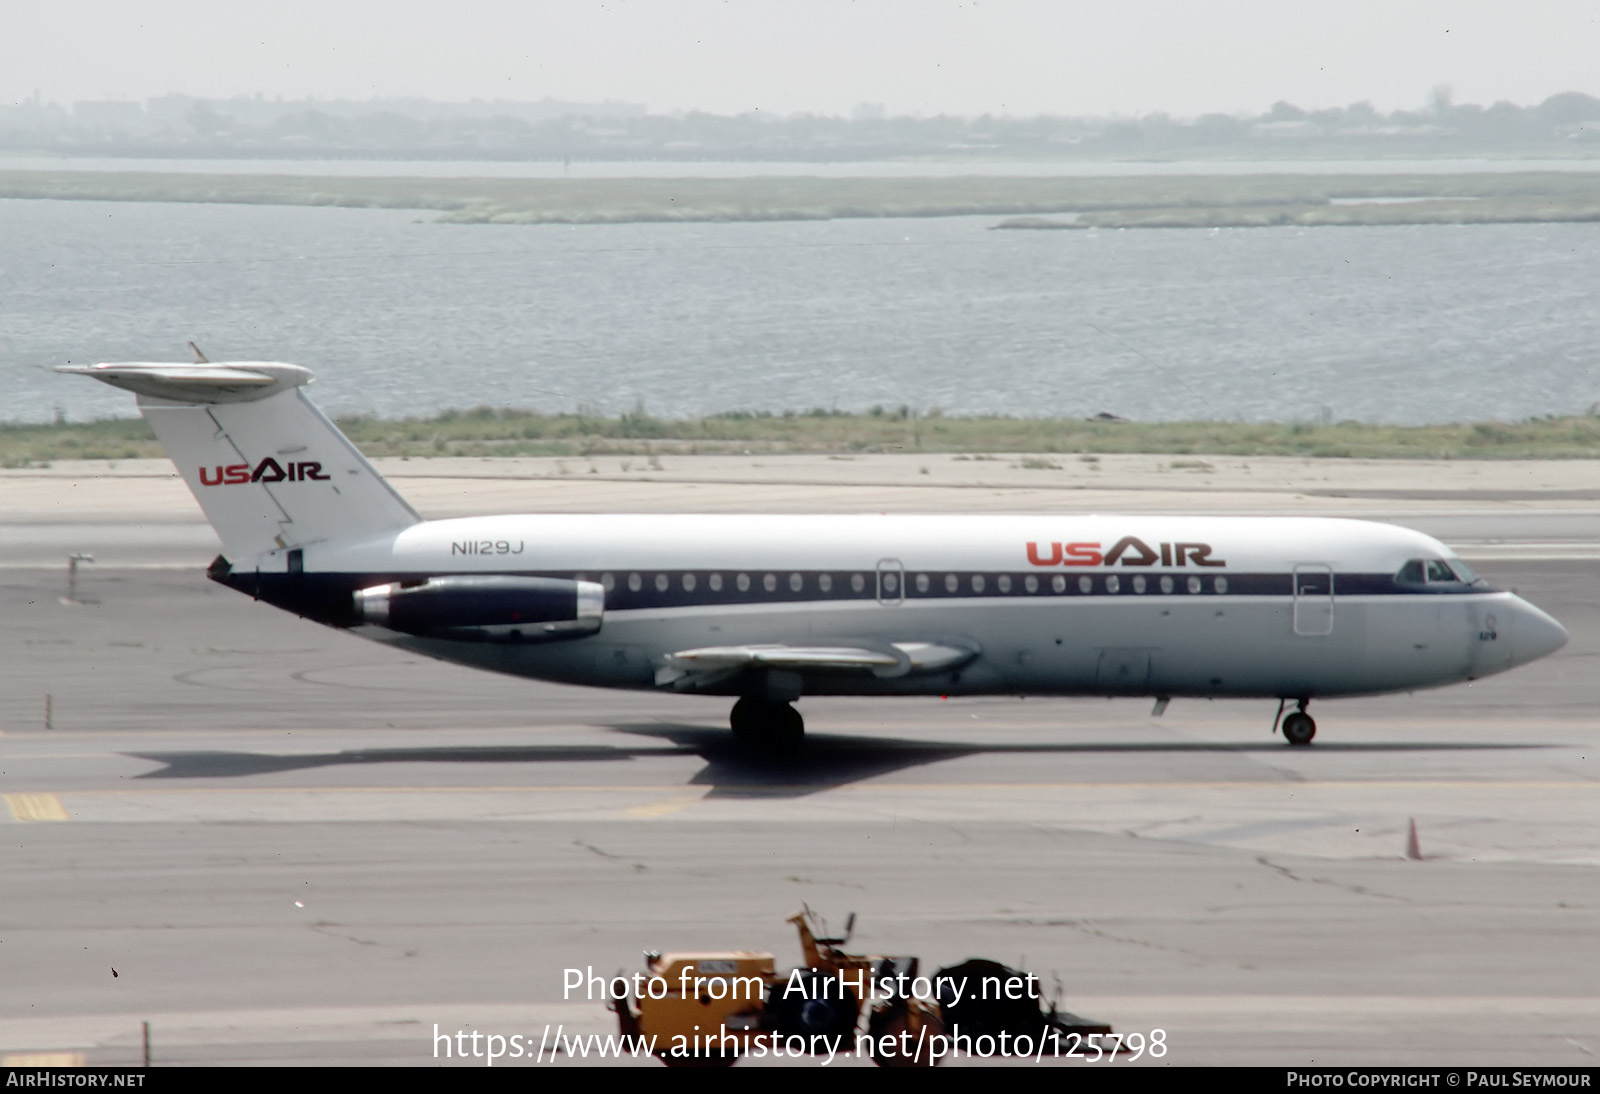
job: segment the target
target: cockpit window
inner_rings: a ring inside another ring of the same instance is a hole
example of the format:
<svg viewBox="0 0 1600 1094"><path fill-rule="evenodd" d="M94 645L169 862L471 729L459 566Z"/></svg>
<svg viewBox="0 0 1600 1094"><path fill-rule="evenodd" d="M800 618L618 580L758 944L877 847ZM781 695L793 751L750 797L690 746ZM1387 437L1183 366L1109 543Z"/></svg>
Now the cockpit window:
<svg viewBox="0 0 1600 1094"><path fill-rule="evenodd" d="M1422 584L1425 580L1423 560L1410 560L1402 566L1395 576L1395 581L1400 584Z"/></svg>
<svg viewBox="0 0 1600 1094"><path fill-rule="evenodd" d="M1482 587L1487 584L1464 563L1455 558L1445 559L1414 559L1406 562L1394 576L1396 583L1401 585L1446 584Z"/></svg>
<svg viewBox="0 0 1600 1094"><path fill-rule="evenodd" d="M1456 583L1460 580L1447 563L1441 560L1431 559L1425 562L1426 578L1429 583Z"/></svg>

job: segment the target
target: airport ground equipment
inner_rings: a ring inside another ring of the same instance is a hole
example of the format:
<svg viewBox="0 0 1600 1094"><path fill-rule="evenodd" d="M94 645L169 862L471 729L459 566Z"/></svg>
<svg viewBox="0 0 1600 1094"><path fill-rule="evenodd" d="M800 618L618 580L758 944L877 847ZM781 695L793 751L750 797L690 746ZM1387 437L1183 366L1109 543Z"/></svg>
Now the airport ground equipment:
<svg viewBox="0 0 1600 1094"><path fill-rule="evenodd" d="M917 957L853 953L845 949L855 921L852 913L841 937L828 936L818 917L807 907L787 920L797 929L804 965L780 974L771 953L736 951L646 954L646 974L612 1004L624 1037L648 1040L655 1054L668 1066L729 1066L745 1055L794 1054L797 1044L807 1053L865 1051L883 1067L935 1066L940 1060L938 1045L959 1032L972 1041L986 1036L997 1044L1054 1042L1049 1051L1058 1055L1112 1032L1112 1026L1064 1011L1054 1002L1045 1010L1037 989L983 991L984 985L1037 985L1037 978L989 959L973 959L944 969L921 982L934 986L933 993L914 990L921 963ZM960 993L938 988L955 980L969 987Z"/></svg>

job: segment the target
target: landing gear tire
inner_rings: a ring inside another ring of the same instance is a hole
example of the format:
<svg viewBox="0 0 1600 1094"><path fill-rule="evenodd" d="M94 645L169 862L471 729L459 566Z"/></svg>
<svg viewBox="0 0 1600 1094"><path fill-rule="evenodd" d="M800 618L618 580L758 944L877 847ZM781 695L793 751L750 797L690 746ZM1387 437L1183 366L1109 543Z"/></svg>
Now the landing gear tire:
<svg viewBox="0 0 1600 1094"><path fill-rule="evenodd" d="M766 751L777 752L793 751L803 743L804 725L802 716L790 704L769 702L747 697L736 701L730 716L730 723L734 736L740 743Z"/></svg>
<svg viewBox="0 0 1600 1094"><path fill-rule="evenodd" d="M1316 724L1310 716L1301 710L1288 715L1283 719L1281 730L1287 743L1293 746L1306 746L1311 744L1316 732Z"/></svg>

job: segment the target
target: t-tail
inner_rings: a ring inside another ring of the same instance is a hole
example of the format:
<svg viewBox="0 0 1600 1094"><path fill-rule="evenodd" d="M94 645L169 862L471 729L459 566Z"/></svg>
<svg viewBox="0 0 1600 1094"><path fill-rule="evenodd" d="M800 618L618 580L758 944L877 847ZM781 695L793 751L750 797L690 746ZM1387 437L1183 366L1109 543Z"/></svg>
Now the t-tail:
<svg viewBox="0 0 1600 1094"><path fill-rule="evenodd" d="M396 533L421 519L300 388L314 378L304 367L276 362L230 362L222 363L116 363L59 367L57 371L90 376L138 395L138 405L216 531L232 568L273 572L294 571L297 550L326 541L360 541Z"/></svg>

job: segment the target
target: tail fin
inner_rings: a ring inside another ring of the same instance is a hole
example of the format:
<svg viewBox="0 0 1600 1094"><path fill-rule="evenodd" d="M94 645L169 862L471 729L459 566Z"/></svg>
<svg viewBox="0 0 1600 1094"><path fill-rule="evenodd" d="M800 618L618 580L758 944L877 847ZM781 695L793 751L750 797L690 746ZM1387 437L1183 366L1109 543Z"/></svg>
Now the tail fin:
<svg viewBox="0 0 1600 1094"><path fill-rule="evenodd" d="M60 367L57 371L87 375L138 394L141 409L218 534L229 557L239 561L269 552L299 547L333 539L365 538L403 529L421 520L347 439L299 390L313 375L301 366L263 362L183 364L121 363Z"/></svg>

